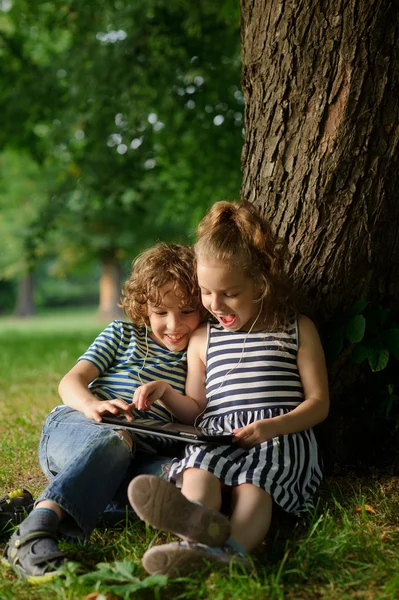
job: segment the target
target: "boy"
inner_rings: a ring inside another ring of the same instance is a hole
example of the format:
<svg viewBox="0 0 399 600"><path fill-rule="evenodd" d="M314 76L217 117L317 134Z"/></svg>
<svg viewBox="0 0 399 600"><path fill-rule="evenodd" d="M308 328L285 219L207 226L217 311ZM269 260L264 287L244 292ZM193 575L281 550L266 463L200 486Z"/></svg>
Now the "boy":
<svg viewBox="0 0 399 600"><path fill-rule="evenodd" d="M196 278L194 252L190 247L176 244L159 244L137 256L133 264L130 278L125 284L120 305L132 322L113 321L97 338L60 382L59 392L64 404L56 407L48 416L43 428L39 450L40 464L50 483L36 501L34 509L15 531L4 551L3 564L11 566L28 581L36 583L52 580L67 557L58 549L58 539L61 534L74 538L87 539L107 507L111 511L127 502L126 489L132 475L140 473L163 474L169 460L166 455L170 441L150 438L119 429L117 425L100 424L104 413L121 414L129 420L140 415L132 403L134 391L142 384L160 378L170 383L176 391L184 392L186 371L186 348L191 334L200 323L200 296ZM169 421L173 418L163 404L155 403L151 411L146 411L145 416Z"/></svg>

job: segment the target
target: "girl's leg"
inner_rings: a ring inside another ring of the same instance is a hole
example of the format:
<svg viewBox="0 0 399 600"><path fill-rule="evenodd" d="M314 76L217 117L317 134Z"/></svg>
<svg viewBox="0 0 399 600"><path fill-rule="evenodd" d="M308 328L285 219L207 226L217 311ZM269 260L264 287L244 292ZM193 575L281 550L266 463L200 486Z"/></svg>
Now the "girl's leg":
<svg viewBox="0 0 399 600"><path fill-rule="evenodd" d="M252 484L246 483L233 488L232 495L231 538L248 551L252 550L262 542L268 531L270 526L272 513L272 497L265 491Z"/></svg>
<svg viewBox="0 0 399 600"><path fill-rule="evenodd" d="M232 493L233 511L231 523L232 528L229 539L221 539L218 548L216 543L200 540L198 534L201 528L196 528L196 536L190 539L200 543L171 543L153 547L146 551L143 557L143 566L149 574L165 574L171 577L175 577L189 575L194 570L200 572L210 564L216 568L236 563L246 567L250 566L245 556L245 551L250 550L260 543L267 532L270 526L272 499L266 492L250 484L244 484L233 489ZM182 493L190 502L191 508L187 511L191 519L194 514L194 502L202 504L205 511L211 509L216 516L221 506L221 483L214 475L204 470L193 468L184 471ZM177 508L176 515L183 514L181 507ZM173 514L173 505L171 505L167 514Z"/></svg>
<svg viewBox="0 0 399 600"><path fill-rule="evenodd" d="M182 492L171 483L150 475L139 475L132 480L128 489L128 496L131 505L139 517L155 528L173 533L186 540L212 546L219 546L224 544L230 535L230 523L226 516L219 512L221 504L221 487L220 482L215 476L200 469L191 468L184 472Z"/></svg>
<svg viewBox="0 0 399 600"><path fill-rule="evenodd" d="M190 468L184 471L183 478L182 493L186 498L192 502L199 503L207 507L216 511L220 511L222 501L221 490L221 482L216 476L202 469L194 468Z"/></svg>

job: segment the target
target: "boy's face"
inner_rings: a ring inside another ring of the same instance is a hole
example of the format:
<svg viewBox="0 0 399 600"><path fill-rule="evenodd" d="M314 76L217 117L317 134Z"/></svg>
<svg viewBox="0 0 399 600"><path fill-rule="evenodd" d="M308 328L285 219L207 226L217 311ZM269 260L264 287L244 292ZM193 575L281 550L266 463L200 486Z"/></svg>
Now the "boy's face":
<svg viewBox="0 0 399 600"><path fill-rule="evenodd" d="M148 303L148 316L152 332L149 334L152 339L167 349L175 352L183 350L187 347L191 333L198 327L200 320L200 315L199 310L188 306L179 307L181 299L176 296L171 286L165 286L161 290L162 300L162 304L158 306Z"/></svg>

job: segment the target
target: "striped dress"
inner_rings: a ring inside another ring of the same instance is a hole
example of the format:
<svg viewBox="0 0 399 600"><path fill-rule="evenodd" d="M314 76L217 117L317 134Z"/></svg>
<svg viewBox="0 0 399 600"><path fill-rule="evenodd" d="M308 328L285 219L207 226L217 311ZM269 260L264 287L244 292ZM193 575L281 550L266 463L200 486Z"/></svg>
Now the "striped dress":
<svg viewBox="0 0 399 600"><path fill-rule="evenodd" d="M281 331L272 333L258 332L228 331L219 324L209 324L206 358L206 387L208 402L204 412L196 424L212 430L229 432L258 420L285 414L297 407L303 400L303 392L296 360L298 345L298 331L297 320L293 319L289 325ZM289 513L298 514L312 507L312 497L322 478L321 460L313 430L306 430L301 432L276 437L247 450L234 445L226 446L187 445L183 459L172 462L169 478L179 481L184 470L191 467L204 469L212 473L228 486L235 486L245 483L251 483L267 491L277 505Z"/></svg>
<svg viewBox="0 0 399 600"><path fill-rule="evenodd" d="M115 320L99 335L88 349L78 360L87 360L96 366L100 372L99 376L89 385L90 390L101 400L109 400L118 398L131 403L136 389L142 384L158 380L165 380L178 392L184 393L187 363L186 356L186 351L173 352L163 347L146 335L145 328L137 326L127 322ZM154 444L159 450L160 446L168 447L174 445L171 440L154 435L134 433L134 439L143 448L150 451ZM133 410L132 415L147 418L154 418L166 421L171 421L172 417L168 410L156 401L148 411Z"/></svg>

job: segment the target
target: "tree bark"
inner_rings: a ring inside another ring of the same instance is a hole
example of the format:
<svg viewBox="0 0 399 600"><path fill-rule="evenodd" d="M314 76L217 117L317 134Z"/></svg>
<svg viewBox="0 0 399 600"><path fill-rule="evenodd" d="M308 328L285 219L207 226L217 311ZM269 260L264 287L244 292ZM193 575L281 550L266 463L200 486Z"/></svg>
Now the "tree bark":
<svg viewBox="0 0 399 600"><path fill-rule="evenodd" d="M102 263L102 274L100 280L99 288L100 294L98 316L100 320L110 320L122 318L122 311L118 308L117 304L121 294L121 270L120 261L115 258L105 258Z"/></svg>
<svg viewBox="0 0 399 600"><path fill-rule="evenodd" d="M242 197L256 204L283 238L288 240L292 254L291 273L309 297L322 320L328 319L337 309L359 298L389 298L399 300L399 253L397 192L399 183L398 154L399 124L398 120L399 76L398 4L384 0L269 0L242 0L243 90L246 102Z"/></svg>
<svg viewBox="0 0 399 600"><path fill-rule="evenodd" d="M19 280L18 285L17 301L16 302L15 315L18 317L29 317L35 315L35 305L33 296L34 286L34 277L32 273L27 273Z"/></svg>
<svg viewBox="0 0 399 600"><path fill-rule="evenodd" d="M399 205L397 198L399 183L399 123L398 114L399 80L399 12L397 0L241 0L243 78L242 83L245 100L245 141L242 154L243 177L242 199L255 204L280 235L288 241L291 251L290 274L307 299L322 330L336 312L349 308L358 299L388 302L396 307L399 299ZM333 431L335 458L350 463L354 446L364 458L372 444L362 424L370 422L372 411L367 414L365 398L359 398L358 372L343 355L330 369L333 409L329 424ZM351 427L357 418L361 440Z"/></svg>

